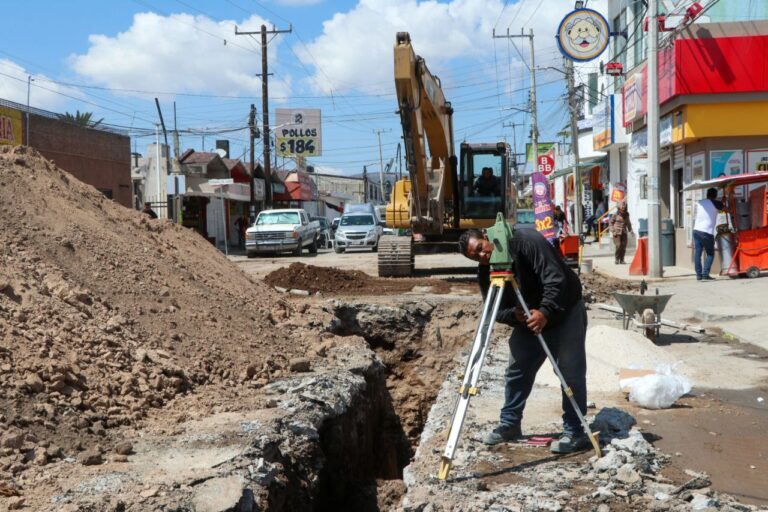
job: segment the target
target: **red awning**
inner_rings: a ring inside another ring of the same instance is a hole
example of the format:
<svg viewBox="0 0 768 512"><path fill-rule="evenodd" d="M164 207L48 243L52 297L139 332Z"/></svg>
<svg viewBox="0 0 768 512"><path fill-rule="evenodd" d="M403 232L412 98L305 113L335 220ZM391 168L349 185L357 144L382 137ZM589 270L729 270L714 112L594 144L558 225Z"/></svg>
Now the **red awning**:
<svg viewBox="0 0 768 512"><path fill-rule="evenodd" d="M713 179L698 181L692 183L683 188L684 191L705 189L708 188L722 188L733 187L757 183L768 182L768 173L758 173L754 174L745 174L726 176L721 176Z"/></svg>

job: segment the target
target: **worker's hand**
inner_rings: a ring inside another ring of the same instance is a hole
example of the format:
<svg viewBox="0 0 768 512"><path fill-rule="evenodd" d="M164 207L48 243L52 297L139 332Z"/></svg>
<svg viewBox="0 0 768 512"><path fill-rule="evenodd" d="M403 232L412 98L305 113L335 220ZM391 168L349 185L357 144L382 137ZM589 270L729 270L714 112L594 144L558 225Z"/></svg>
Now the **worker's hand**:
<svg viewBox="0 0 768 512"><path fill-rule="evenodd" d="M545 327L547 323L547 319L545 315L540 311L536 309L530 309L531 316L527 321L527 325L530 330L535 334L540 334Z"/></svg>
<svg viewBox="0 0 768 512"><path fill-rule="evenodd" d="M514 312L516 320L522 324L526 324L526 319L525 314L522 308L518 306L514 307Z"/></svg>

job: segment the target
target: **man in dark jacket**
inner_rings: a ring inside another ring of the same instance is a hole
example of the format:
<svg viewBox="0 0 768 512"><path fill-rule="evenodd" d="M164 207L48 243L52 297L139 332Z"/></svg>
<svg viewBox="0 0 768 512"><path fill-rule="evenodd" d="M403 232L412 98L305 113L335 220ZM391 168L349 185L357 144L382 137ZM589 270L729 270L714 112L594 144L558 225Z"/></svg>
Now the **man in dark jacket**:
<svg viewBox="0 0 768 512"><path fill-rule="evenodd" d="M581 413L586 414L587 391L586 386L586 362L585 345L587 317L579 278L565 263L560 255L539 232L531 229L515 229L509 248L514 261L513 271L519 283L521 292L531 312L531 318L526 320L513 292L509 287L505 290L497 321L514 327L509 343L510 359L505 375L505 401L501 410L499 426L486 436L484 443L491 445L518 439L522 436L521 425L524 407L533 387L536 374L547 357L535 335L542 334L575 398ZM466 257L479 262L478 280L484 298L487 294L490 284L490 259L494 246L480 230L470 230L462 234L459 243L460 250ZM563 392L563 435L552 447L552 451L559 453L570 453L589 446L590 442L567 396Z"/></svg>

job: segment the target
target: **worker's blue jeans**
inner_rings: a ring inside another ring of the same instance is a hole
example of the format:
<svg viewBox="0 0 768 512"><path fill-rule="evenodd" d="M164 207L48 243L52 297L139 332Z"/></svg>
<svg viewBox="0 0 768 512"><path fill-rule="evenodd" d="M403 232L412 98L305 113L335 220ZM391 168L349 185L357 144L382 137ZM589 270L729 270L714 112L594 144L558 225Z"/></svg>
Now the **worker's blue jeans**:
<svg viewBox="0 0 768 512"><path fill-rule="evenodd" d="M715 240L713 235L701 231L693 230L694 252L694 262L697 279L700 280L704 277L709 276L714 257L714 246ZM703 268L701 262L702 250L706 252L706 257Z"/></svg>
<svg viewBox="0 0 768 512"><path fill-rule="evenodd" d="M543 336L558 365L567 383L574 393L574 398L582 413L586 414L587 395L585 342L587 322L587 316L584 303L581 299L559 323L543 330ZM536 374L546 359L546 355L535 335L526 326L517 326L509 339L510 357L509 364L505 374L505 402L501 410L500 421L502 425L515 425L521 423L524 407L533 387ZM562 397L563 419L564 431L573 434L584 432L582 426L564 391Z"/></svg>

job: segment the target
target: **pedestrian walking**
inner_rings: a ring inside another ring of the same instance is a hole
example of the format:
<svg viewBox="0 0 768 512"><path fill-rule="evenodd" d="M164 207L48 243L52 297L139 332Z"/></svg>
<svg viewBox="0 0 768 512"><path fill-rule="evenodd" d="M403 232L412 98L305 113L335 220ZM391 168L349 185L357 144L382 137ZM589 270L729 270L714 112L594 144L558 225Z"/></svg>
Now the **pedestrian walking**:
<svg viewBox="0 0 768 512"><path fill-rule="evenodd" d="M611 217L610 224L610 229L613 237L615 248L615 264L625 264L624 260L626 251L627 241L627 233L632 233L632 227L627 207L625 202L620 202L618 206L618 211Z"/></svg>
<svg viewBox="0 0 768 512"><path fill-rule="evenodd" d="M236 219L235 224L238 230L239 238L239 249L245 249L246 232L249 226L249 221L248 216L243 212L240 217Z"/></svg>
<svg viewBox="0 0 768 512"><path fill-rule="evenodd" d="M723 203L717 200L717 189L713 188L709 188L706 194L706 198L698 202L696 206L695 218L693 230L694 252L694 262L697 281L704 281L715 280L710 275L710 271L714 257L714 235L718 212L724 208ZM701 260L702 252L706 252L706 258L703 265Z"/></svg>

